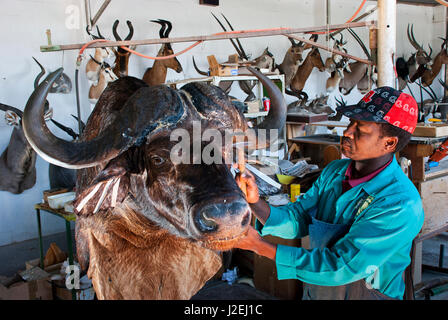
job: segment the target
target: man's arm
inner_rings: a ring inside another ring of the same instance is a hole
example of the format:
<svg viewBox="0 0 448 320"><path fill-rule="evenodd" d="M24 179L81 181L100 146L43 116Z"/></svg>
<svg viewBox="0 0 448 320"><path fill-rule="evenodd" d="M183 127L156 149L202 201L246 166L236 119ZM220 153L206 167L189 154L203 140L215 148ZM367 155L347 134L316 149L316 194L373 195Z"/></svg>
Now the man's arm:
<svg viewBox="0 0 448 320"><path fill-rule="evenodd" d="M246 190L246 199L250 206L252 211L260 222L264 225L266 222L270 214L270 208L266 201L259 197L258 187L256 184L254 176L246 170L245 172L236 176L236 182L240 188ZM245 188L241 188L244 183Z"/></svg>
<svg viewBox="0 0 448 320"><path fill-rule="evenodd" d="M250 203L250 208L251 206L252 211L260 222L264 225L269 217L270 213L270 208L266 201L265 200L260 198L256 203Z"/></svg>
<svg viewBox="0 0 448 320"><path fill-rule="evenodd" d="M275 260L277 248L277 245L271 243L264 240L252 226L249 226L249 230L247 236L240 240L235 247L245 250L249 250L254 252L259 255L264 256L272 260Z"/></svg>

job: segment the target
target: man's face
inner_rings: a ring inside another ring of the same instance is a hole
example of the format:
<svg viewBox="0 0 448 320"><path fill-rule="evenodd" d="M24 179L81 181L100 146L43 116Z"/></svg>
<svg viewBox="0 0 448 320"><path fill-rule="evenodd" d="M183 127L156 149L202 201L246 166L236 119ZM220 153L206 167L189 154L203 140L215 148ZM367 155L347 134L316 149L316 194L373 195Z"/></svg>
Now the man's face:
<svg viewBox="0 0 448 320"><path fill-rule="evenodd" d="M385 137L382 133L381 125L377 123L357 120L351 120L350 123L346 130L343 133L341 144L341 152L347 157L357 161L362 160L377 158L394 151L396 145L397 139L396 137Z"/></svg>

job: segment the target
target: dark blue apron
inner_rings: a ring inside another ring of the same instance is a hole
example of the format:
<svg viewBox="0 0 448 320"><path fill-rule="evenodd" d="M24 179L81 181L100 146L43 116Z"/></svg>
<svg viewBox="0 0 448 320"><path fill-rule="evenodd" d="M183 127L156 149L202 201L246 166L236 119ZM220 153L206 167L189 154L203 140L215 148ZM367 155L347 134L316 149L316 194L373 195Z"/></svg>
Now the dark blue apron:
<svg viewBox="0 0 448 320"><path fill-rule="evenodd" d="M346 285L336 286L322 286L305 283L303 283L303 300L378 300L393 299L376 290L367 288L364 278L359 280ZM310 249L319 248L319 249L330 248L349 231L350 228L353 223L355 216L346 224L334 224L321 221L316 219L317 209L316 207L309 212L313 222L309 226Z"/></svg>

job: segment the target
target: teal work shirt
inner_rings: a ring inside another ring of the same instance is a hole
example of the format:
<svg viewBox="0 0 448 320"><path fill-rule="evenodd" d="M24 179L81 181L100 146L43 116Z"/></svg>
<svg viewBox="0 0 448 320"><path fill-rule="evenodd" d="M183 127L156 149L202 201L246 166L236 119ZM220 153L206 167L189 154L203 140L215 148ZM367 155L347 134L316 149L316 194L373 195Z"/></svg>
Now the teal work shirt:
<svg viewBox="0 0 448 320"><path fill-rule="evenodd" d="M353 223L348 233L340 239L330 248L308 250L303 248L278 245L275 260L279 280L286 279L298 279L307 283L324 286L338 286L365 279L367 285L392 298L402 299L404 292L404 271L410 263L410 251L413 239L417 236L423 226L424 216L421 198L416 188L402 171L394 157L391 163L375 177L368 181L360 184L342 194L342 184L350 159L336 160L327 165L311 188L294 203L279 207L270 207L271 212L264 226L257 220L255 227L261 235L274 235L288 240L308 236L308 226L311 222L309 211L315 207L319 208L315 217L321 221L334 224L347 224L353 219Z"/></svg>

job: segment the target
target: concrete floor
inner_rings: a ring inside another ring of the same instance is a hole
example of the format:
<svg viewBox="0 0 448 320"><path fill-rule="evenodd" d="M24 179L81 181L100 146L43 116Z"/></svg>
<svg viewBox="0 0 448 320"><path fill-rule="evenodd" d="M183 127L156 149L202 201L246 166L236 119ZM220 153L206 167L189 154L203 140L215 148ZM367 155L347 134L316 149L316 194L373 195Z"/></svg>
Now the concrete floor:
<svg viewBox="0 0 448 320"><path fill-rule="evenodd" d="M0 276L12 277L17 271L25 269L25 262L34 259L39 258L39 243L38 238L12 244L5 246L0 246ZM422 258L423 264L438 266L439 261L440 243L445 245L443 268L448 268L448 233L423 241L423 253ZM64 232L43 237L44 254L49 247L50 243L55 242L60 249L67 253L66 233ZM422 274L422 284L437 279L448 279L448 274L424 270ZM431 297L431 300L448 300L448 291ZM417 294L415 299L420 300L424 299L423 295ZM74 233L72 230L72 236L74 240Z"/></svg>

